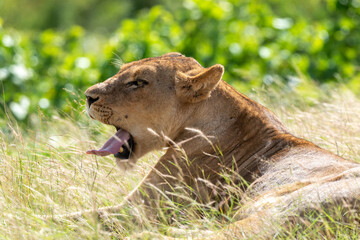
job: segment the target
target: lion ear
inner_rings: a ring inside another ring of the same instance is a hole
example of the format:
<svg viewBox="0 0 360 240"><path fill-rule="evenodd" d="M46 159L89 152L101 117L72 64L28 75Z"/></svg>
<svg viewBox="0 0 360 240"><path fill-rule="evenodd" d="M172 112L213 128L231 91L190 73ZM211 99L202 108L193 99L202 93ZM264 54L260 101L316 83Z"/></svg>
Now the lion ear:
<svg viewBox="0 0 360 240"><path fill-rule="evenodd" d="M209 97L212 91L217 85L221 79L224 72L224 68L221 64L217 64L211 67L202 69L201 72L194 76L190 76L185 73L178 72L176 78L176 94L181 100L185 102L189 102L193 103L202 101Z"/></svg>

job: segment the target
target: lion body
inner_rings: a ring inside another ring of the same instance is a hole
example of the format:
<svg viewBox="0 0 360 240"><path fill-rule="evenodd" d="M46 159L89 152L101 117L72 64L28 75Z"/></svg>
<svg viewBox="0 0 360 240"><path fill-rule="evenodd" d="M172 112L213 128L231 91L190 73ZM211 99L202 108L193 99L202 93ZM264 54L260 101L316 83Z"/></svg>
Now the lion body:
<svg viewBox="0 0 360 240"><path fill-rule="evenodd" d="M320 148L309 141L293 136L271 111L240 93L221 80L224 69L220 64L209 68L203 68L195 60L176 53L171 53L160 57L145 59L124 65L118 74L104 82L87 89L86 96L97 101L88 106L88 112L91 117L108 124L124 129L130 133L136 143L131 157L125 161L117 158L118 166L125 168L136 163L137 159L152 150L166 148L166 152L139 186L125 201L136 202L140 199L147 204L159 198L149 186L156 187L157 191L170 192L181 182L196 189L195 198L201 202L216 202L220 206L223 199L214 192L214 186L222 188L225 180L220 173L227 172L249 181L251 185L246 195L252 200L246 203L246 211L237 214L241 220L229 227L238 227L245 231L259 231L262 222L255 217L259 214L273 216L274 211L283 212L283 207L298 203L297 209L306 209L310 203L322 204L330 199L340 200L344 198L357 197L360 189L357 183L359 164L351 162ZM147 86L129 88L140 79L144 79ZM346 187L340 190L339 180L351 185L346 193ZM304 203L300 205L296 198L305 193ZM198 183L200 178L211 184ZM326 190L319 187L326 184Z"/></svg>

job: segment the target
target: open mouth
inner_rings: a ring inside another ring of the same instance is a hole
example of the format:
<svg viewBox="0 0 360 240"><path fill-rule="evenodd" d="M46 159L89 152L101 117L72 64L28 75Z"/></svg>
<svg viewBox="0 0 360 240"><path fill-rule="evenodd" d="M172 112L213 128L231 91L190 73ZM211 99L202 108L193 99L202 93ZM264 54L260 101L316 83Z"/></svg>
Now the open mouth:
<svg viewBox="0 0 360 240"><path fill-rule="evenodd" d="M106 156L112 154L117 158L122 159L129 159L134 150L135 143L133 138L130 133L118 127L115 127L117 131L99 150L90 150L85 153L90 154L101 156Z"/></svg>

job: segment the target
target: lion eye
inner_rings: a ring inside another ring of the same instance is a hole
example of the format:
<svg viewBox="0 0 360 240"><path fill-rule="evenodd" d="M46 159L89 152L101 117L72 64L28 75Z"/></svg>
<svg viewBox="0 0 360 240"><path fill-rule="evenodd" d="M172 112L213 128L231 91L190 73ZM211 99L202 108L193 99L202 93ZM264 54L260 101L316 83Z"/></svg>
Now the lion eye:
<svg viewBox="0 0 360 240"><path fill-rule="evenodd" d="M148 84L148 82L142 79L135 79L137 80L126 83L126 86L132 88L138 88L143 87Z"/></svg>

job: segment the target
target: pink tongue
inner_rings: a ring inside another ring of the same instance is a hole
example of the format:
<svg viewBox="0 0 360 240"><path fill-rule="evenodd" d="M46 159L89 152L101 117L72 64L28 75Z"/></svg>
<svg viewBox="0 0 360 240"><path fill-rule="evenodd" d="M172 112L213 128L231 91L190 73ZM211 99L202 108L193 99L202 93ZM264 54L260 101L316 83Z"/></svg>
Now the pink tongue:
<svg viewBox="0 0 360 240"><path fill-rule="evenodd" d="M90 154L92 154L100 156L106 156L111 154L115 154L119 152L119 150L122 146L130 137L129 133L121 129L119 129L116 133L116 134L111 137L103 146L101 149L97 150L90 150L85 153Z"/></svg>

